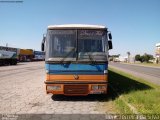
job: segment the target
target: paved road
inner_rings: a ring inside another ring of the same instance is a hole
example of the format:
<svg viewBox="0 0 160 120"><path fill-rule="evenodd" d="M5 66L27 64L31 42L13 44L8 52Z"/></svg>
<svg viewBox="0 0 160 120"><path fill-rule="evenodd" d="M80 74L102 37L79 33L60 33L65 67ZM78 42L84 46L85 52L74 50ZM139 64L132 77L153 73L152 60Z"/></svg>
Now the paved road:
<svg viewBox="0 0 160 120"><path fill-rule="evenodd" d="M115 68L122 70L122 71L130 73L139 77L141 77L150 82L160 85L160 68L152 67L143 66L135 65L126 64L118 63L109 63L109 66Z"/></svg>
<svg viewBox="0 0 160 120"><path fill-rule="evenodd" d="M84 97L71 97L59 96L55 96L51 94L46 94L45 92L45 88L44 83L45 77L44 62L35 62L29 63L19 63L18 65L14 66L6 66L0 67L0 113L10 113L23 114L30 113L43 114L41 113L50 114L97 114L114 113L114 107L112 102L109 98L102 96L97 96L92 95Z"/></svg>

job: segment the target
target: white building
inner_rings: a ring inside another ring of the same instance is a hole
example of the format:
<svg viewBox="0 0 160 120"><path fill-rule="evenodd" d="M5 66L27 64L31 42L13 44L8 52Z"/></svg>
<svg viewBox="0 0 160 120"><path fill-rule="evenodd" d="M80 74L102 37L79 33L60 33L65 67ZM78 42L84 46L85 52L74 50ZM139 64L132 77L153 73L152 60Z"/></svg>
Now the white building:
<svg viewBox="0 0 160 120"><path fill-rule="evenodd" d="M155 53L156 57L156 62L158 62L159 64L160 60L160 43L157 43L156 45L156 49Z"/></svg>
<svg viewBox="0 0 160 120"><path fill-rule="evenodd" d="M127 62L128 61L128 57L127 56L123 57L124 56L119 56L119 61L122 62Z"/></svg>

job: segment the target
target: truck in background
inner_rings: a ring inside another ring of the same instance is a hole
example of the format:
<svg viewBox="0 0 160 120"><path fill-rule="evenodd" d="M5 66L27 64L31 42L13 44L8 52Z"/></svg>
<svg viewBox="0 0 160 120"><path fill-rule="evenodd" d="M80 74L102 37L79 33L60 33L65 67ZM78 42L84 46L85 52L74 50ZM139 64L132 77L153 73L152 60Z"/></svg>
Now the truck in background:
<svg viewBox="0 0 160 120"><path fill-rule="evenodd" d="M18 50L17 48L13 48L9 47L0 46L0 65L16 65L17 64Z"/></svg>
<svg viewBox="0 0 160 120"><path fill-rule="evenodd" d="M34 53L32 49L20 49L19 51L18 58L19 62L27 62L32 61L34 57Z"/></svg>
<svg viewBox="0 0 160 120"><path fill-rule="evenodd" d="M45 52L43 51L34 51L34 56L33 61L44 61L45 59Z"/></svg>
<svg viewBox="0 0 160 120"><path fill-rule="evenodd" d="M43 51L35 51L32 49L28 49L14 48L10 47L0 46L0 65L15 65L19 62L26 62L37 61L41 61L45 60L45 52Z"/></svg>

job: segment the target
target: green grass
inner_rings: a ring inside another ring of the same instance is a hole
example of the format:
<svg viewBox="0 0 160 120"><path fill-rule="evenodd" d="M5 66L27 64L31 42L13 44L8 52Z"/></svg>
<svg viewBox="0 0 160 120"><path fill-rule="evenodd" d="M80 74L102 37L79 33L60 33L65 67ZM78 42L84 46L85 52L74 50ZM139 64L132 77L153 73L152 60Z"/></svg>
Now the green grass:
<svg viewBox="0 0 160 120"><path fill-rule="evenodd" d="M111 68L109 70L109 81L110 87L113 87L114 89L114 91L110 90L110 92L112 92L116 91L118 94L119 95L115 94L114 97L114 102L117 107L121 112L122 113L131 113L131 109L130 111L129 108L125 103L125 102L131 105L135 108L136 108L139 113L146 114L160 113L160 86L147 82L144 80L118 70ZM109 88L111 89L113 88ZM120 96L122 97L119 97Z"/></svg>
<svg viewBox="0 0 160 120"><path fill-rule="evenodd" d="M132 114L133 113L130 109L124 102L122 99L116 99L115 102L115 106L117 107L118 111L119 111L124 114Z"/></svg>
<svg viewBox="0 0 160 120"><path fill-rule="evenodd" d="M132 92L129 94L124 96L126 101L136 107L140 113L146 114L147 113L154 113L152 114L158 113L156 114L160 113L160 91L156 91L155 89L151 89L151 90L138 91Z"/></svg>

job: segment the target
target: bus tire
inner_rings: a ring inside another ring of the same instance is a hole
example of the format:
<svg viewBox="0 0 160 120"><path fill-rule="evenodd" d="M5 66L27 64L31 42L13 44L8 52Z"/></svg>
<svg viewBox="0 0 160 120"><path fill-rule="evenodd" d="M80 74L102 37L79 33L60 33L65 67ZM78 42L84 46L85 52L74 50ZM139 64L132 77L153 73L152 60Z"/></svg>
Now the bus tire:
<svg viewBox="0 0 160 120"><path fill-rule="evenodd" d="M16 65L17 64L17 60L13 59L12 59L10 64L12 65Z"/></svg>

